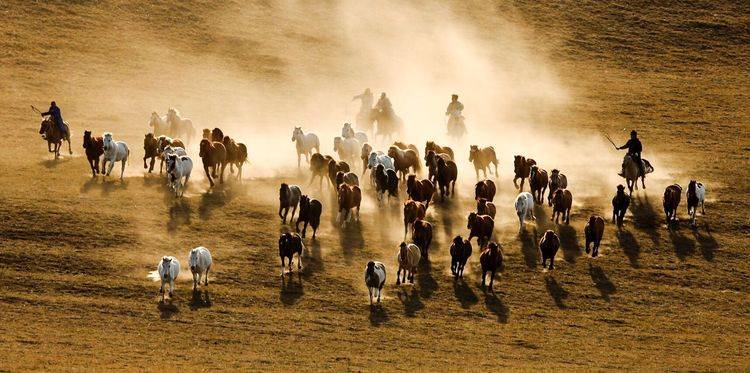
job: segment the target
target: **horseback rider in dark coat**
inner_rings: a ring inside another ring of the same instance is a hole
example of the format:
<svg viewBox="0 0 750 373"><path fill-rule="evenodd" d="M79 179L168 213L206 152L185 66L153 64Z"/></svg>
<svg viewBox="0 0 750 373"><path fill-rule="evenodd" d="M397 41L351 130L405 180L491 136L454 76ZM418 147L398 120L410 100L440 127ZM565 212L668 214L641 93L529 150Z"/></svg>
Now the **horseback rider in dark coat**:
<svg viewBox="0 0 750 373"><path fill-rule="evenodd" d="M42 117L49 115L60 131L63 135L63 138L67 138L69 135L65 126L61 113L60 108L57 106L55 101L52 101L49 110L46 112L40 113Z"/></svg>
<svg viewBox="0 0 750 373"><path fill-rule="evenodd" d="M636 162L639 171L641 175L645 176L645 171L642 159L641 160L642 146L642 142L638 139L636 130L631 130L631 138L627 141L625 145L617 148L618 150L627 149L627 154Z"/></svg>

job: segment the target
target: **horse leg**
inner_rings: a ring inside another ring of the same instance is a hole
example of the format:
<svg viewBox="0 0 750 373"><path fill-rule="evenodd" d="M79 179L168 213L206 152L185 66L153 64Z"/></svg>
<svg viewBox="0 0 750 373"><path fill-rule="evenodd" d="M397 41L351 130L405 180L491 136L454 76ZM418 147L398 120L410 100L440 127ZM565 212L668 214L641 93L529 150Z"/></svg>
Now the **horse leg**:
<svg viewBox="0 0 750 373"><path fill-rule="evenodd" d="M150 164L148 172L151 173L153 171L155 163L155 157L151 157Z"/></svg>
<svg viewBox="0 0 750 373"><path fill-rule="evenodd" d="M124 175L124 171L126 163L126 159L123 159L121 162L121 174L120 179L122 180Z"/></svg>
<svg viewBox="0 0 750 373"><path fill-rule="evenodd" d="M485 280L487 271L483 270L482 273L482 281L481 285L482 287L486 286L486 284Z"/></svg>
<svg viewBox="0 0 750 373"><path fill-rule="evenodd" d="M642 188L645 189L646 189L645 184L645 175L643 175L641 176Z"/></svg>
<svg viewBox="0 0 750 373"><path fill-rule="evenodd" d="M145 169L147 168L147 164L146 161L148 157L145 155L144 154L143 161L143 168Z"/></svg>
<svg viewBox="0 0 750 373"><path fill-rule="evenodd" d="M370 304L372 307L373 303L373 294L372 289L369 285L368 287L369 297Z"/></svg>
<svg viewBox="0 0 750 373"><path fill-rule="evenodd" d="M494 280L495 274L495 270L492 270L491 272L491 276L489 285L490 291L493 291Z"/></svg>
<svg viewBox="0 0 750 373"><path fill-rule="evenodd" d="M401 281L400 278L401 272L401 268L400 265L397 271L397 283L395 284L400 285Z"/></svg>
<svg viewBox="0 0 750 373"><path fill-rule="evenodd" d="M211 173L209 170L208 165L204 164L204 171L210 184L210 188L214 186L213 178L212 180ZM161 170L160 173L161 175Z"/></svg>
<svg viewBox="0 0 750 373"><path fill-rule="evenodd" d="M285 259L283 255L280 256L281 260L281 272L280 276L283 277L284 275L284 271L285 265L284 261Z"/></svg>
<svg viewBox="0 0 750 373"><path fill-rule="evenodd" d="M293 223L295 214L297 209L297 205L294 205L292 209L291 217L290 218L290 224L292 224Z"/></svg>
<svg viewBox="0 0 750 373"><path fill-rule="evenodd" d="M207 267L205 274L205 280L204 285L207 286L209 285L209 275L210 267L211 266Z"/></svg>
<svg viewBox="0 0 750 373"><path fill-rule="evenodd" d="M499 177L498 168L498 163L495 162L494 164L495 170L495 174L496 178Z"/></svg>
<svg viewBox="0 0 750 373"><path fill-rule="evenodd" d="M110 175L115 163L115 161L110 161L107 169L106 176L110 176Z"/></svg>
<svg viewBox="0 0 750 373"><path fill-rule="evenodd" d="M302 252L301 250L298 254L298 270L301 270L302 268Z"/></svg>
<svg viewBox="0 0 750 373"><path fill-rule="evenodd" d="M301 156L301 155L298 151L297 155L298 165L298 169L300 168Z"/></svg>

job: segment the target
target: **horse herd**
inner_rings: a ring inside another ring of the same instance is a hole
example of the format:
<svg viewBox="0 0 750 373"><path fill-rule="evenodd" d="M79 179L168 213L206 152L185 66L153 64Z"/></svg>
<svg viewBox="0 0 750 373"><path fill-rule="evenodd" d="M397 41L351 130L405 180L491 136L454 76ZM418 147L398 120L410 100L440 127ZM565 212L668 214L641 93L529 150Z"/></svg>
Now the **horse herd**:
<svg viewBox="0 0 750 373"><path fill-rule="evenodd" d="M321 191L325 180L336 193L337 212L336 220L344 229L354 219L359 220L364 186L352 166L361 161L363 178L369 170L369 188L373 191L380 207L390 205L391 197L398 201L403 190L406 194L403 206L404 240L397 246L396 255L398 266L396 284L412 282L420 263L428 260L433 236L433 225L424 218L440 193L440 203L454 195L458 172L454 149L429 141L425 143L423 158L416 145L397 141L383 151L373 149L365 132L355 130L348 122L332 143L339 160L321 153L320 139L313 133L305 133L301 127L294 127L291 139L295 144L299 168L303 154L309 166L311 186L318 177ZM467 238L457 234L450 245L451 271L456 278L463 276L464 267L472 254L472 241L476 236L480 254L483 287L489 273L489 289L493 287L495 273L503 264L503 254L500 245L492 240L497 210L494 200L497 189L494 181L487 178L488 173L498 178L498 160L494 147L471 145L469 149L469 162L473 164L477 179L483 174L484 178L474 185L475 210L467 215ZM549 174L530 158L516 154L513 161L514 175L513 184L520 191L513 203L519 222L519 233L523 233L526 220L535 220L534 208L546 204L552 208L551 221L569 224L573 198L566 175L554 168ZM188 142L193 138L192 121L180 118L176 110L171 109L165 118L153 113L150 124L155 131L145 134L143 164L150 174L154 170L156 159L160 160L160 175L165 165L169 184L176 196L182 196L193 168L193 160L187 155L185 142L168 134L182 133ZM304 248L303 240L309 224L315 240L324 204L303 192L301 186L282 183L279 189L279 217L285 225L288 217L295 231L282 234L278 241L283 277L286 260L291 273L293 256L298 256L298 269L302 269L301 258ZM242 179L242 167L248 156L246 146L225 135L220 128L204 129L199 146L204 171L211 187L215 185L214 178L223 183L226 166L230 165L230 174L237 168L237 179ZM90 131L84 131L83 143L93 176L100 174L110 175L115 163L121 162L121 180L131 152L126 142L116 140L110 131L94 138ZM379 303L386 276L386 267L381 261L368 261L365 270L365 283L369 290L371 305L375 297ZM584 228L586 253L597 258L606 222L601 216L592 215ZM209 250L200 246L190 252L189 260L195 287L200 283L201 274L205 274L204 286L208 286L208 273L212 262ZM543 267L554 270L554 259L560 246L560 237L552 230L546 230L538 243ZM691 224L695 226L697 207L704 213L705 185L691 179L686 192L688 212ZM677 221L677 210L683 193L680 184L667 186L663 196L663 205L668 228ZM632 189L626 194L624 185L618 185L612 201L612 222L621 227L631 200ZM166 255L158 264L163 293L165 284L170 283L170 296L179 271L179 260ZM427 178L419 178L423 167L427 168ZM529 192L523 191L528 178ZM411 243L405 240L411 231ZM304 224L300 234L300 223Z"/></svg>

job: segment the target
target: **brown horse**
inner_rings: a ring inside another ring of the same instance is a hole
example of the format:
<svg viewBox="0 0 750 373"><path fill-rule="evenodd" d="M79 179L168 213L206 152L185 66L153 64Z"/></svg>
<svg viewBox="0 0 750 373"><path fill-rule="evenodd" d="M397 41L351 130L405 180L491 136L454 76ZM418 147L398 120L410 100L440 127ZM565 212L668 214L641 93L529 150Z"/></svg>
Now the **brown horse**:
<svg viewBox="0 0 750 373"><path fill-rule="evenodd" d="M246 145L242 143L237 143L232 139L228 136L224 136L222 143L225 147L227 154L226 161L230 166L230 174L234 172L234 166L236 166L238 171L237 180L241 180L242 176L242 168L243 164L247 161L248 156L247 149Z"/></svg>
<svg viewBox="0 0 750 373"><path fill-rule="evenodd" d="M357 209L356 218L359 221L360 208L362 196L361 189L357 186L350 186L344 183L338 187L338 211L337 222L339 220L344 228L351 216L351 209L355 208Z"/></svg>
<svg viewBox="0 0 750 373"><path fill-rule="evenodd" d="M479 179L479 171L482 170L484 174L485 180L487 177L487 170L489 169L492 175L492 169L490 168L490 164L494 164L496 178L498 174L498 162L494 148L491 146L480 149L477 145L470 145L469 161L473 163L475 168L477 179Z"/></svg>
<svg viewBox="0 0 750 373"><path fill-rule="evenodd" d="M316 233L320 223L320 218L322 211L322 203L316 199L308 197L307 195L302 195L299 203L300 209L297 221L295 226L297 231L299 232L299 226L300 222L304 222L302 233L304 239L308 225L308 224L312 227L313 231L312 239L316 238Z"/></svg>
<svg viewBox="0 0 750 373"><path fill-rule="evenodd" d="M438 181L436 180L438 169L438 160L442 158L445 161L452 161L451 157L447 154L443 153L437 154L433 150L429 150L425 156L425 165L428 169L428 179L435 183Z"/></svg>
<svg viewBox="0 0 750 373"><path fill-rule="evenodd" d="M532 165L530 171L529 178L529 182L532 196L534 197L535 203L543 204L543 199L545 191L548 185L548 175L546 170L541 169L536 165Z"/></svg>
<svg viewBox="0 0 750 373"><path fill-rule="evenodd" d="M143 159L144 169L148 169L148 173L152 172L154 167L156 158L159 154L158 149L158 141L153 133L147 133L144 138L144 155ZM150 166L147 166L146 160L150 158Z"/></svg>
<svg viewBox="0 0 750 373"><path fill-rule="evenodd" d="M406 150L409 149L413 150L416 154L418 159L419 159L419 152L417 147L413 144L407 144L399 141L395 141L392 146L395 146L402 150Z"/></svg>
<svg viewBox="0 0 750 373"><path fill-rule="evenodd" d="M480 215L488 215L494 219L496 215L496 209L495 205L491 202L484 198L479 198L477 201L477 213Z"/></svg>
<svg viewBox="0 0 750 373"><path fill-rule="evenodd" d="M338 172L350 172L350 167L348 163L344 161L337 162L333 159L329 159L327 167L328 176L332 185L337 188L338 186L336 183L336 176Z"/></svg>
<svg viewBox="0 0 750 373"><path fill-rule="evenodd" d="M673 223L678 223L677 213L677 209L681 201L682 187L677 184L672 184L666 188L664 193L663 200L663 205L666 218L666 223L668 227Z"/></svg>
<svg viewBox="0 0 750 373"><path fill-rule="evenodd" d="M466 220L468 220L467 227L470 231L468 239L470 242L473 237L477 237L479 246L482 247L491 239L494 229L494 219L487 215L478 215L477 213L471 212Z"/></svg>
<svg viewBox="0 0 750 373"><path fill-rule="evenodd" d="M437 154L446 154L450 156L450 160L455 160L455 157L454 152L451 148L446 146L442 147L436 144L435 142L431 141L427 141L425 147L425 154L426 154L431 150L435 152Z"/></svg>
<svg viewBox="0 0 750 373"><path fill-rule="evenodd" d="M472 246L470 241L464 239L459 235L454 238L450 247L451 263L451 271L455 278L463 277L464 268L468 259L472 253Z"/></svg>
<svg viewBox="0 0 750 373"><path fill-rule="evenodd" d="M430 245L432 241L433 235L433 231L432 226L429 222L419 219L418 219L413 223L412 238L413 243L417 245L421 251L421 255L425 260L429 260L429 251Z"/></svg>
<svg viewBox="0 0 750 373"><path fill-rule="evenodd" d="M211 130L207 128L204 128L202 131L202 139L212 140L211 139Z"/></svg>
<svg viewBox="0 0 750 373"><path fill-rule="evenodd" d="M549 185L548 195L547 197L549 206L552 206L551 200L553 192L558 189L567 189L567 177L563 174L557 169L553 169L550 173L548 187Z"/></svg>
<svg viewBox="0 0 750 373"><path fill-rule="evenodd" d="M402 150L395 146L391 146L389 149L387 154L394 159L394 164L395 170L401 174L400 177L405 180L411 168L415 174L421 170L421 163L416 152L412 149Z"/></svg>
<svg viewBox="0 0 750 373"><path fill-rule="evenodd" d="M612 198L613 214L612 221L617 223L618 228L622 227L623 221L631 200L630 196L624 192L625 187L622 185L618 185L616 195Z"/></svg>
<svg viewBox="0 0 750 373"><path fill-rule="evenodd" d="M224 135L222 130L218 128L214 128L211 132L211 141L218 142L222 142L225 136Z"/></svg>
<svg viewBox="0 0 750 373"><path fill-rule="evenodd" d="M437 171L436 178L441 194L441 201L444 201L446 195L455 194L455 185L457 178L457 167L454 161L450 160L447 161L442 158L439 158L437 164Z"/></svg>
<svg viewBox="0 0 750 373"><path fill-rule="evenodd" d="M548 269L553 271L554 267L554 259L558 250L560 247L560 240L558 236L555 232L551 230L547 230L544 234L540 240L539 244L539 248L541 253L542 259L542 267L544 268L548 259L549 263Z"/></svg>
<svg viewBox="0 0 750 373"><path fill-rule="evenodd" d="M311 178L309 183L311 186L314 181L315 177L319 177L320 181L319 188L322 189L323 178L328 176L328 168L329 162L333 160L333 158L329 156L325 156L319 153L315 153L310 157L310 162ZM335 179L335 173L334 175L334 181Z"/></svg>
<svg viewBox="0 0 750 373"><path fill-rule="evenodd" d="M523 156L515 155L514 158L514 171L515 175L513 181L514 185L520 190L518 191L523 191L523 187L525 179L529 177L530 171L531 166L536 165L536 161L528 157L528 159ZM521 179L520 187L517 183L518 179Z"/></svg>
<svg viewBox="0 0 750 373"><path fill-rule="evenodd" d="M407 200L404 204L403 215L404 213L404 238L406 238L408 227L412 225L416 220L420 219L424 219L426 214L426 209L424 205L420 202L411 200Z"/></svg>
<svg viewBox="0 0 750 373"><path fill-rule="evenodd" d="M104 168L102 165L101 172L99 167L100 161L100 156L104 153L103 146L103 137L91 137L91 131L84 131L83 142L83 147L85 150L87 157L89 163L92 171L92 177L95 177L97 173L104 174Z"/></svg>
<svg viewBox="0 0 750 373"><path fill-rule="evenodd" d="M590 217L584 229L586 246L585 244L585 252L588 254L590 251L590 245L593 244L593 248L591 251L591 255L594 259L598 256L599 248L604 232L605 224L604 219L599 216L595 215Z"/></svg>
<svg viewBox="0 0 750 373"><path fill-rule="evenodd" d="M482 286L485 287L485 280L487 272L491 272L491 277L489 285L490 291L493 290L494 279L496 271L502 268L503 259L503 255L498 244L494 242L490 242L488 246L483 250L480 256L480 261L482 272Z"/></svg>
<svg viewBox="0 0 750 373"><path fill-rule="evenodd" d="M48 144L48 152L55 154L55 159L59 158L59 153L63 140L67 141L69 146L69 154L72 155L72 151L70 139L70 130L67 123L63 124L66 129L67 134L63 134L58 128L53 119L49 117L45 117L41 123L39 132ZM51 148L54 143L54 149Z"/></svg>
<svg viewBox="0 0 750 373"><path fill-rule="evenodd" d="M485 180L475 183L475 200L478 200L480 198L484 198L491 202L493 201L496 193L496 188L495 183L491 180Z"/></svg>
<svg viewBox="0 0 750 373"><path fill-rule="evenodd" d="M285 259L288 259L289 274L292 272L292 263L294 255L297 254L298 262L298 270L302 269L301 257L304 247L300 234L287 232L282 234L279 240L279 253L281 261L281 276L284 276Z"/></svg>
<svg viewBox="0 0 750 373"><path fill-rule="evenodd" d="M226 149L221 142L212 142L204 138L200 143L200 150L199 155L202 159L204 170L209 181L211 188L215 185L213 180L216 176L218 169L220 172L220 184L224 181L223 176L226 164ZM211 172L208 171L210 167Z"/></svg>
<svg viewBox="0 0 750 373"><path fill-rule="evenodd" d="M408 176L407 183L407 194L410 199L424 203L426 209L429 208L429 205L435 192L435 186L431 181L427 179L417 180L415 175L412 174Z"/></svg>
<svg viewBox="0 0 750 373"><path fill-rule="evenodd" d="M570 212L572 205L572 194L569 190L565 189L559 189L553 193L552 201L553 205L553 212L552 216L550 220L554 220L556 224L560 223L558 221L561 215L565 224L569 224Z"/></svg>

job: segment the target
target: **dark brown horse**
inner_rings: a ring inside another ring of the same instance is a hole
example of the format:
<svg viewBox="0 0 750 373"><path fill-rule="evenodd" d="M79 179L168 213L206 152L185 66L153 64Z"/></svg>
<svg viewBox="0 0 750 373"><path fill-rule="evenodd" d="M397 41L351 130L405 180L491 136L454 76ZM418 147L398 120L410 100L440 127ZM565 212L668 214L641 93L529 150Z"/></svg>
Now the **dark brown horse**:
<svg viewBox="0 0 750 373"><path fill-rule="evenodd" d="M416 220L420 219L424 219L426 214L426 209L424 205L420 202L411 200L407 200L404 204L403 212L404 216L404 238L406 238L408 227L412 225Z"/></svg>
<svg viewBox="0 0 750 373"><path fill-rule="evenodd" d="M315 178L319 177L320 181L319 186L321 190L322 188L323 178L328 176L328 169L329 162L334 159L329 156L325 156L319 153L314 153L310 159L310 166L311 174L310 185L313 183ZM334 182L335 180L335 173L334 176Z"/></svg>
<svg viewBox="0 0 750 373"><path fill-rule="evenodd" d="M234 166L238 168L237 180L241 180L242 176L242 168L243 164L247 161L248 155L247 148L245 144L241 143L237 143L232 139L228 136L224 136L222 142L225 147L227 154L226 161L230 166L230 174L234 172Z"/></svg>
<svg viewBox="0 0 750 373"><path fill-rule="evenodd" d="M429 205L435 192L435 186L431 181L427 179L417 180L416 175L408 175L407 184L407 194L410 199L424 203L426 209L429 208Z"/></svg>
<svg viewBox="0 0 750 373"><path fill-rule="evenodd" d="M488 215L494 219L496 215L496 206L491 202L484 198L479 198L477 201L477 211L478 215Z"/></svg>
<svg viewBox="0 0 750 373"><path fill-rule="evenodd" d="M529 182L532 196L534 197L535 203L539 204L543 204L544 193L548 185L548 175L546 170L541 169L536 165L532 165L529 176Z"/></svg>
<svg viewBox="0 0 750 373"><path fill-rule="evenodd" d="M503 260L503 255L498 244L494 242L490 242L488 246L483 250L480 256L480 261L482 272L482 286L485 287L485 280L487 272L491 272L491 276L489 286L491 292L493 290L494 278L497 271L502 268Z"/></svg>
<svg viewBox="0 0 750 373"><path fill-rule="evenodd" d="M624 192L625 187L622 185L618 185L616 195L612 198L613 214L612 221L617 224L618 228L622 227L623 221L631 200L630 196Z"/></svg>
<svg viewBox="0 0 750 373"><path fill-rule="evenodd" d="M211 187L215 186L213 178L217 177L217 171L220 171L220 184L224 181L223 176L226 164L226 149L221 142L212 142L204 138L200 143L200 150L199 155L202 159L204 170L209 181ZM210 168L212 172L208 172Z"/></svg>
<svg viewBox="0 0 750 373"><path fill-rule="evenodd" d="M455 157L454 152L451 148L446 146L444 147L439 146L439 145L432 141L427 141L425 147L425 154L426 154L431 150L438 154L444 153L450 156L450 160L455 160Z"/></svg>
<svg viewBox="0 0 750 373"><path fill-rule="evenodd" d="M584 229L586 246L585 244L585 252L588 254L590 251L590 245L593 244L593 248L591 251L591 255L594 259L598 256L599 248L601 241L603 237L605 225L604 219L599 216L595 215L590 217Z"/></svg>
<svg viewBox="0 0 750 373"><path fill-rule="evenodd" d="M218 142L222 142L225 136L224 135L222 130L218 128L214 128L211 132L211 141Z"/></svg>
<svg viewBox="0 0 750 373"><path fill-rule="evenodd" d="M554 267L554 260L557 252L560 247L560 240L558 236L555 232L551 230L547 230L544 234L540 240L539 244L539 248L541 253L542 259L542 267L544 268L548 259L549 263L548 269L553 271Z"/></svg>
<svg viewBox="0 0 750 373"><path fill-rule="evenodd" d="M91 131L84 131L83 142L83 147L85 150L87 157L89 163L92 171L92 177L94 177L99 173L104 174L104 167L102 167L100 171L100 156L104 153L103 146L103 137L91 137Z"/></svg>
<svg viewBox="0 0 750 373"><path fill-rule="evenodd" d="M569 190L565 189L559 189L553 193L552 201L553 205L553 212L552 216L550 220L554 220L557 225L558 221L561 215L565 224L569 224L570 212L572 205L572 194Z"/></svg>
<svg viewBox="0 0 750 373"><path fill-rule="evenodd" d="M455 184L457 180L457 167L454 161L450 160L447 161L440 157L437 162L437 171L436 178L441 194L441 201L444 201L446 195L451 195L451 193L455 194Z"/></svg>
<svg viewBox="0 0 750 373"><path fill-rule="evenodd" d="M64 123L67 134L63 134L58 128L53 119L49 117L45 117L41 123L39 132L48 143L48 152L55 154L55 159L59 158L59 153L63 140L67 141L69 146L69 154L72 155L72 151L70 139L70 130L68 124ZM51 148L54 143L54 149Z"/></svg>
<svg viewBox="0 0 750 373"><path fill-rule="evenodd" d="M429 150L425 156L425 165L428 169L428 179L436 183L437 172L438 168L438 160L442 158L445 161L453 161L448 154L442 153L438 154L431 150Z"/></svg>
<svg viewBox="0 0 750 373"><path fill-rule="evenodd" d="M528 159L523 156L515 155L514 158L514 171L515 175L513 181L514 185L520 190L518 191L523 191L523 187L525 179L529 177L530 171L531 166L536 165L536 161L528 157ZM518 179L521 179L520 187L517 183Z"/></svg>
<svg viewBox="0 0 750 373"><path fill-rule="evenodd" d="M292 263L294 255L297 254L298 262L298 270L302 269L301 257L304 247L300 234L287 232L281 235L279 241L279 253L281 261L281 276L284 276L285 261L288 257L288 262L289 272L292 273Z"/></svg>
<svg viewBox="0 0 750 373"><path fill-rule="evenodd" d="M304 238L308 224L313 228L313 239L316 238L316 232L320 224L320 218L322 211L322 206L321 202L313 198L311 198L306 195L302 195L299 202L300 209L297 221L295 226L297 231L299 231L299 226L300 222L304 222L302 233L302 237Z"/></svg>
<svg viewBox="0 0 750 373"><path fill-rule="evenodd" d="M341 221L344 228L352 215L351 210L355 208L357 209L356 218L359 222L360 208L362 197L361 189L357 186L350 186L343 182L338 188L338 212L337 221Z"/></svg>
<svg viewBox="0 0 750 373"><path fill-rule="evenodd" d="M350 167L348 163L344 161L337 162L333 159L329 159L327 169L329 179L332 185L336 188L339 186L336 183L336 176L338 172L350 172Z"/></svg>
<svg viewBox="0 0 750 373"><path fill-rule="evenodd" d="M153 133L147 133L144 138L144 155L143 159L144 169L148 169L148 173L152 173L155 163L156 157L159 156L158 148L159 146L157 138L155 137ZM150 158L150 166L147 166L146 160Z"/></svg>
<svg viewBox="0 0 750 373"><path fill-rule="evenodd" d="M496 193L496 188L495 183L491 180L485 180L475 183L475 200L478 200L480 198L484 198L491 202L493 201Z"/></svg>
<svg viewBox="0 0 750 373"><path fill-rule="evenodd" d="M422 258L429 261L429 251L430 245L432 241L433 235L433 231L432 226L429 222L419 219L417 219L413 224L412 239L413 243L417 245L420 249Z"/></svg>
<svg viewBox="0 0 750 373"><path fill-rule="evenodd" d="M464 239L459 235L454 238L450 247L451 263L451 271L455 278L463 277L464 268L468 260L472 253L472 246L470 241Z"/></svg>
<svg viewBox="0 0 750 373"><path fill-rule="evenodd" d="M478 215L477 213L471 212L467 219L467 227L470 231L468 239L470 242L473 237L478 237L478 245L482 247L491 239L494 229L494 219L487 215Z"/></svg>
<svg viewBox="0 0 750 373"><path fill-rule="evenodd" d="M677 184L672 184L666 188L664 193L663 200L663 205L666 218L666 223L668 227L673 223L678 223L677 213L677 209L681 201L682 187Z"/></svg>
<svg viewBox="0 0 750 373"><path fill-rule="evenodd" d="M475 168L477 179L479 179L479 171L482 170L484 174L485 180L487 177L487 170L489 169L492 175L492 170L489 165L493 163L495 170L495 175L498 176L498 162L494 147L491 146L480 149L477 145L470 145L470 152L469 161L472 162Z"/></svg>

